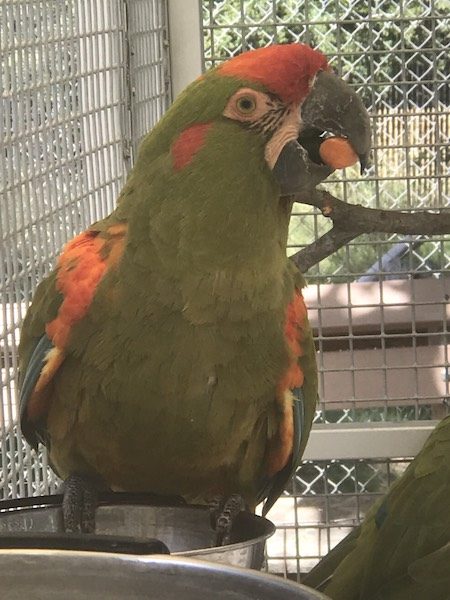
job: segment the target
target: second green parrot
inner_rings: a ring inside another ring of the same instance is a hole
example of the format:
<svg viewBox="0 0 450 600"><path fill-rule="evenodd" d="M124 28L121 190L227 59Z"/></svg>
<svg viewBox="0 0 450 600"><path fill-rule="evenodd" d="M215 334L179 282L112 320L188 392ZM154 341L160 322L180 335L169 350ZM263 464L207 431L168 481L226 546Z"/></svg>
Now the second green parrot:
<svg viewBox="0 0 450 600"><path fill-rule="evenodd" d="M448 600L450 596L450 415L439 423L421 450L402 475L392 486L386 495L374 504L366 516L364 522L335 547L305 578L304 583L321 590L333 600Z"/></svg>

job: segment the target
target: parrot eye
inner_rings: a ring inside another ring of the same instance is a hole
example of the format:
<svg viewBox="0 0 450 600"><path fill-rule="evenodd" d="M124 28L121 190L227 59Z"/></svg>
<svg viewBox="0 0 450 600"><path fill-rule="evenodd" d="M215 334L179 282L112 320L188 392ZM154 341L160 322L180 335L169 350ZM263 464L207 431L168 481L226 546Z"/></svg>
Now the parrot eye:
<svg viewBox="0 0 450 600"><path fill-rule="evenodd" d="M236 102L236 107L239 112L244 115L248 115L254 112L256 108L257 104L255 98L249 95L245 95L238 98Z"/></svg>
<svg viewBox="0 0 450 600"><path fill-rule="evenodd" d="M273 103L267 94L250 88L241 88L230 98L226 107L223 113L225 117L251 125L257 122L265 116L273 107Z"/></svg>

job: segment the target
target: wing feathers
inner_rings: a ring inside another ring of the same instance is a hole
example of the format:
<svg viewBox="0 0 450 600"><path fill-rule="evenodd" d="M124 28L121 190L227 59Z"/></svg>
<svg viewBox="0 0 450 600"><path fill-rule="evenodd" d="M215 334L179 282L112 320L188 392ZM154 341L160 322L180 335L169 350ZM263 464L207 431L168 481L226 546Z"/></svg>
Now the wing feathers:
<svg viewBox="0 0 450 600"><path fill-rule="evenodd" d="M92 228L78 235L65 246L58 260L56 272L41 284L44 293L35 295L48 303L51 297L59 297L59 302L56 311L48 322L41 322L41 330L37 334L36 327L40 311L46 312L39 302L33 303L25 320L22 336L28 345L36 334L41 337L34 337L35 345L31 352L21 347L27 361L22 368L23 376L20 388L20 407L22 431L31 445L37 445L37 434L36 427L46 419L51 399L49 385L63 362L71 332L75 324L85 317L92 303L97 287L107 270L116 266L123 252L127 227L125 223L117 223L103 230Z"/></svg>
<svg viewBox="0 0 450 600"><path fill-rule="evenodd" d="M300 289L296 288L293 299L287 307L284 331L287 345L290 352L290 360L287 368L280 380L276 394L276 400L279 413L279 428L275 435L269 442L266 457L266 472L268 477L259 496L260 500L267 498L263 508L263 515L268 512L282 492L297 467L310 430L317 394L315 374L304 373L301 357L309 353L314 353L314 347L311 341L306 307Z"/></svg>

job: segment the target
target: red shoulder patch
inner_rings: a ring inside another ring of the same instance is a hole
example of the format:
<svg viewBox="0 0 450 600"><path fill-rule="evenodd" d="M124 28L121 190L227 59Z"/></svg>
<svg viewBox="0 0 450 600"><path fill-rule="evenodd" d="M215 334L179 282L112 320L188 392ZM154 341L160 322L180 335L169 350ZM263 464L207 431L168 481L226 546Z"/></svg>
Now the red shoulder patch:
<svg viewBox="0 0 450 600"><path fill-rule="evenodd" d="M78 235L65 246L58 260L57 267L56 289L63 295L63 300L59 308L56 318L47 324L45 330L54 347L47 355L39 377L27 403L27 417L32 421L42 417L47 411L50 400L49 385L65 358L64 351L73 325L85 316L93 299L97 285L107 270L117 264L123 252L127 227L126 223L120 223L110 227L103 233L93 230L89 230Z"/></svg>
<svg viewBox="0 0 450 600"><path fill-rule="evenodd" d="M210 123L200 123L192 126L184 130L172 144L171 149L174 170L178 171L185 167L191 162L195 155L201 148L204 144L206 135L212 124Z"/></svg>
<svg viewBox="0 0 450 600"><path fill-rule="evenodd" d="M296 289L292 302L287 306L284 329L286 342L290 352L290 358L288 366L281 378L276 391L276 401L280 415L280 425L277 435L270 441L266 460L267 472L270 477L282 470L292 455L294 432L292 396L291 389L303 386L304 375L300 367L298 359L303 353L301 344L303 331L307 316L307 311L301 291Z"/></svg>
<svg viewBox="0 0 450 600"><path fill-rule="evenodd" d="M94 230L86 231L77 236L66 245L58 260L56 286L57 290L64 296L55 319L46 325L46 333L56 347L61 350L65 349L72 325L85 316L93 299L97 285L107 270L112 267L116 266L122 255L124 249L127 226L124 222L109 227L104 234Z"/></svg>
<svg viewBox="0 0 450 600"><path fill-rule="evenodd" d="M72 326L85 315L92 301L96 287L106 269L106 263L101 254L101 250L105 244L105 239L99 236L98 232L89 230L76 237L67 244L59 258L57 266L58 270L56 285L57 289L64 297L56 318L46 325L46 333L57 348L64 349Z"/></svg>
<svg viewBox="0 0 450 600"><path fill-rule="evenodd" d="M301 336L307 316L307 310L300 290L296 290L294 298L287 307L285 325L285 337L291 353L290 362L289 366L279 384L280 388L284 390L302 386L303 382L303 373L298 363L298 359L303 353L301 345Z"/></svg>

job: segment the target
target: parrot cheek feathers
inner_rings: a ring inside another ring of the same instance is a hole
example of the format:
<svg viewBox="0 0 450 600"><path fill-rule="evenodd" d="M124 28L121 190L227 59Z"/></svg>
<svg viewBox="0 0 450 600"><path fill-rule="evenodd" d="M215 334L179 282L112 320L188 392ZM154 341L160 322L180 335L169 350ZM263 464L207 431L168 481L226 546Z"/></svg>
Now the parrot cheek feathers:
<svg viewBox="0 0 450 600"><path fill-rule="evenodd" d="M281 127L276 131L267 144L265 150L265 158L268 165L271 169L273 169L285 145L291 141L296 140L300 127L300 117L298 107L296 107L288 113Z"/></svg>

